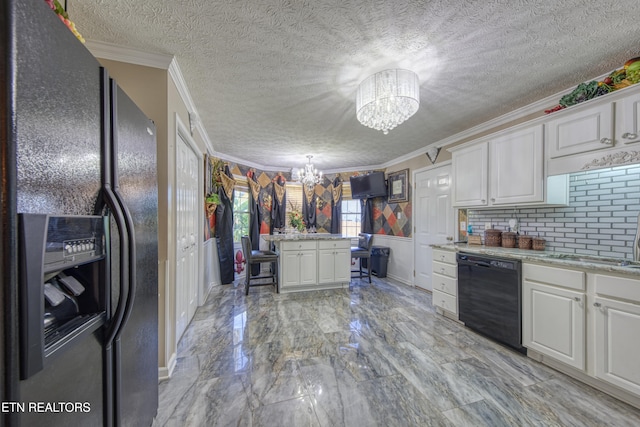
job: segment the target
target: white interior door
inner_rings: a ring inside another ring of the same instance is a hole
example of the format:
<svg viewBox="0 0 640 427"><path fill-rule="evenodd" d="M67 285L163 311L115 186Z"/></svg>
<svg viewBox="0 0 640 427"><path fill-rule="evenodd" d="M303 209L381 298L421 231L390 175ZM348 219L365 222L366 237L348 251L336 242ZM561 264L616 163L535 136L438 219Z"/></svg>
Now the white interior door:
<svg viewBox="0 0 640 427"><path fill-rule="evenodd" d="M414 207L414 285L429 291L432 291L432 251L431 244L452 243L454 233L454 222L451 195L451 165L416 172L414 176L415 190Z"/></svg>
<svg viewBox="0 0 640 427"><path fill-rule="evenodd" d="M179 340L193 316L197 307L198 281L198 246L197 242L198 230L198 158L181 134L177 141L176 164L176 269L176 342Z"/></svg>

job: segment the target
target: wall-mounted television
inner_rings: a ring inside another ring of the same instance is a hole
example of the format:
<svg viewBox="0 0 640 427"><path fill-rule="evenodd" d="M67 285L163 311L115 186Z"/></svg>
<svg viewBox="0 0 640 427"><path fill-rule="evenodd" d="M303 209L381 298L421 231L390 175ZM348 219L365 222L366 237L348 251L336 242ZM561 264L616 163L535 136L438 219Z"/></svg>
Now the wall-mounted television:
<svg viewBox="0 0 640 427"><path fill-rule="evenodd" d="M354 176L350 177L350 182L352 197L354 199L360 199L387 196L387 187L384 172L374 172L367 175Z"/></svg>

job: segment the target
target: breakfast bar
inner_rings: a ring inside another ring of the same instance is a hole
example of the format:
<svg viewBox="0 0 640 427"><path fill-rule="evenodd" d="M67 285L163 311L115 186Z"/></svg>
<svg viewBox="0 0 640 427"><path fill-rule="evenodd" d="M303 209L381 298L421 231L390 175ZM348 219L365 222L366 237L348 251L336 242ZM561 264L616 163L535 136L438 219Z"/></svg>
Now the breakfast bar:
<svg viewBox="0 0 640 427"><path fill-rule="evenodd" d="M290 292L345 288L349 286L350 278L350 238L346 238L341 235L324 233L296 234L262 235L262 239L274 244L279 256L278 272L279 292L284 293Z"/></svg>

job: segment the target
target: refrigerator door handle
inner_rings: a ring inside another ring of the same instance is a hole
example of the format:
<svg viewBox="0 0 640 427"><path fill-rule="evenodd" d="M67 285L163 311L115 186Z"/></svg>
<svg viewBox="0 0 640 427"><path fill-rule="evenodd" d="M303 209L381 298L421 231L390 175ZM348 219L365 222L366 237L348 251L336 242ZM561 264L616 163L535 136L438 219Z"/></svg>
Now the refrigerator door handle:
<svg viewBox="0 0 640 427"><path fill-rule="evenodd" d="M131 258L129 252L130 243L129 242L129 234L126 229L127 227L124 213L123 213L115 195L110 188L103 188L103 198L107 205L111 210L119 232L121 245L120 252L120 286L119 293L120 297L115 311L112 317L105 335L105 347L109 350L116 337L125 316L126 308L126 297L127 289L130 289L129 263Z"/></svg>
<svg viewBox="0 0 640 427"><path fill-rule="evenodd" d="M116 189L114 194L119 204L124 217L125 226L126 228L128 248L127 249L128 261L127 265L128 283L128 291L125 299L123 316L119 323L115 336L116 341L121 334L123 329L127 322L131 313L134 303L137 284L136 281L136 275L137 271L136 266L136 248L135 235L132 215L127 207L122 201L121 197Z"/></svg>
<svg viewBox="0 0 640 427"><path fill-rule="evenodd" d="M128 320L132 310L135 297L136 287L136 248L134 224L132 216L123 199L119 192L119 185L117 169L118 143L118 117L117 110L118 102L117 91L118 87L114 79L110 79L110 118L111 130L110 134L111 144L111 168L109 172L111 173L111 182L113 186L113 193L122 213L125 225L127 237L127 245L128 262L127 266L128 282L128 288L125 298L124 311L123 316L118 325L115 334L115 339L118 340ZM121 301L124 295L121 295Z"/></svg>

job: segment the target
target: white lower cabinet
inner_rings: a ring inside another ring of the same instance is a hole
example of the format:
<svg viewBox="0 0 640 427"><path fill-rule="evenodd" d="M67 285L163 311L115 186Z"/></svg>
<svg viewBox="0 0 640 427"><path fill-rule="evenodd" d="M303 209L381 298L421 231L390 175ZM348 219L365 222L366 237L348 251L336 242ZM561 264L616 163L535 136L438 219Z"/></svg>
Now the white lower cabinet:
<svg viewBox="0 0 640 427"><path fill-rule="evenodd" d="M339 241L320 241L318 244L318 284L341 282L350 282L350 241Z"/></svg>
<svg viewBox="0 0 640 427"><path fill-rule="evenodd" d="M303 286L316 285L317 279L316 241L312 242L284 242L281 244L280 261L280 289L283 290Z"/></svg>
<svg viewBox="0 0 640 427"><path fill-rule="evenodd" d="M581 370L585 370L585 293L530 281L525 279L523 283L523 345Z"/></svg>
<svg viewBox="0 0 640 427"><path fill-rule="evenodd" d="M457 269L456 252L433 249L432 274L432 304L448 313L448 317L458 318L457 283Z"/></svg>
<svg viewBox="0 0 640 427"><path fill-rule="evenodd" d="M595 376L600 379L639 396L640 392L640 281L632 279L597 274L593 276L596 295L593 300L592 313L595 318L593 335L594 339Z"/></svg>
<svg viewBox="0 0 640 427"><path fill-rule="evenodd" d="M317 280L316 275L317 265L315 248L311 249L300 249L294 250L284 250L280 253L281 263L281 281L280 285L281 289L293 287L314 285Z"/></svg>
<svg viewBox="0 0 640 427"><path fill-rule="evenodd" d="M640 280L631 277L617 276L589 271L582 271L523 263L522 273L523 298L522 303L523 325L523 345L534 352L532 356L572 375L578 370L584 381L640 408L640 286Z"/></svg>
<svg viewBox="0 0 640 427"><path fill-rule="evenodd" d="M524 263L522 267L523 286L522 311L522 332L523 346L555 359L568 365L581 370L585 370L586 344L586 313L585 309L586 299L585 272Z"/></svg>

